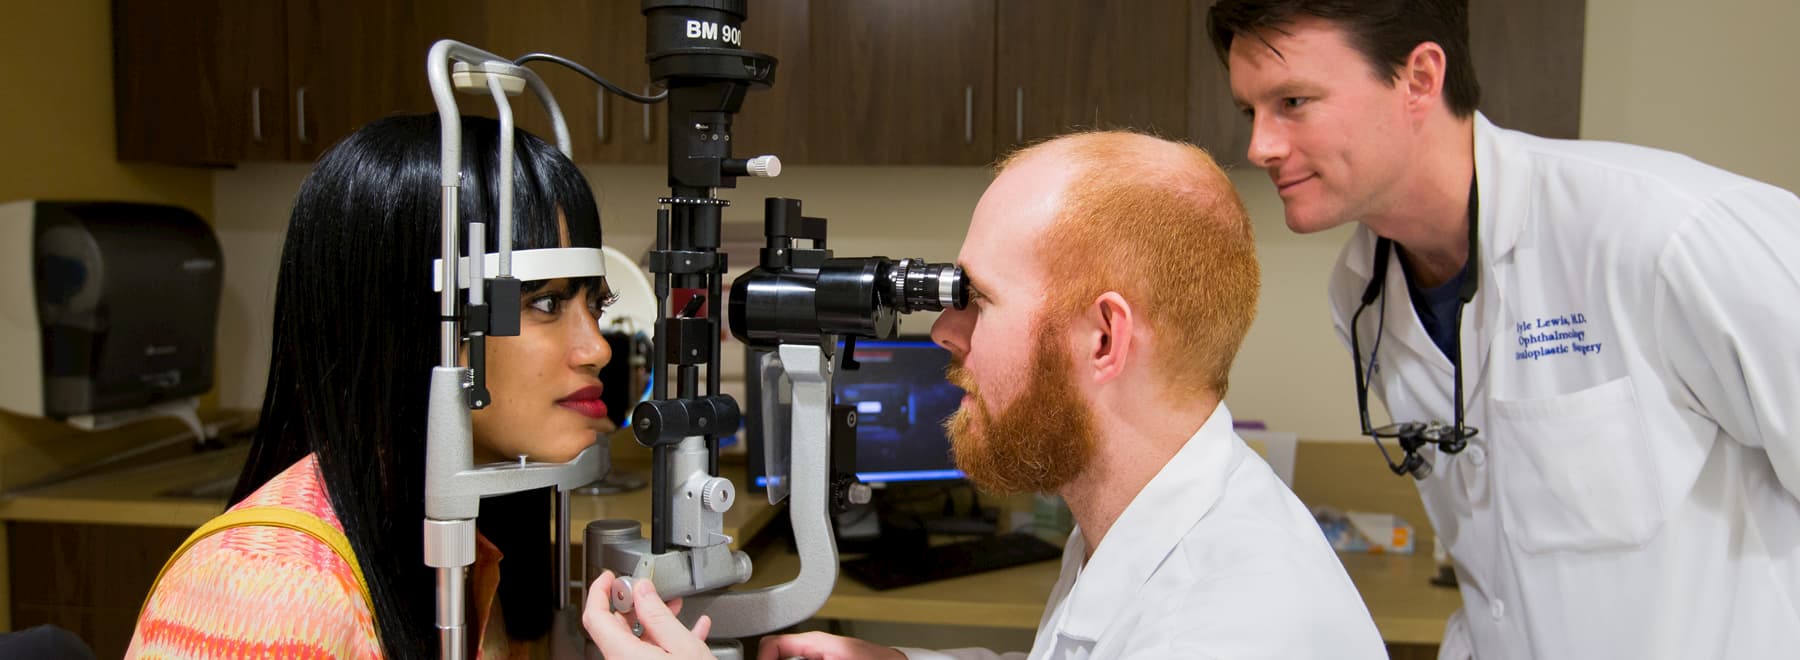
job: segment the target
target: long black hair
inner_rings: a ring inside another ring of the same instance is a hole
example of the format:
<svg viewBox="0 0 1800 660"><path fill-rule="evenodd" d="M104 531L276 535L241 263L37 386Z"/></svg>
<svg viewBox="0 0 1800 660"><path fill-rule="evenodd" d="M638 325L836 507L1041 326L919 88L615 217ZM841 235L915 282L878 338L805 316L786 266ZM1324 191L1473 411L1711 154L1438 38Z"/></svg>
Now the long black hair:
<svg viewBox="0 0 1800 660"><path fill-rule="evenodd" d="M431 291L431 260L440 256L440 135L437 115L389 117L364 126L322 156L296 197L282 255L276 297L271 367L255 441L232 499L234 505L307 454L316 454L328 495L371 589L381 643L389 657L436 657L438 642L434 621L434 574L423 564L422 535L427 384L439 354L439 296ZM549 629L553 594L548 533L549 493L537 491L483 500L479 528L504 554L500 596L509 634L520 639L538 638ZM565 216L570 247L601 247L599 217L592 193L577 167L552 146L522 131L515 134L514 192L515 250L559 246L558 210ZM462 119L463 180L458 206L464 234L471 218L487 222L487 245L497 245L498 122L484 118Z"/></svg>

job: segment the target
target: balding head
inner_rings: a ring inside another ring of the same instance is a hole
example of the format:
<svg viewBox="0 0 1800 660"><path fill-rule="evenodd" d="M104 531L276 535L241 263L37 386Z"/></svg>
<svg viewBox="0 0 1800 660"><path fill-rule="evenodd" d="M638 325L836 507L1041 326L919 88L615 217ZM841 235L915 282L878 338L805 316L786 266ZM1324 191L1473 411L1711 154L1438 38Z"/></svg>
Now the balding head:
<svg viewBox="0 0 1800 660"><path fill-rule="evenodd" d="M1008 197L1029 204L1011 229L1037 246L1035 261L1050 283L1046 314L1074 315L1107 291L1118 292L1144 313L1153 338L1152 354L1166 381L1180 390L1225 393L1230 365L1254 316L1260 281L1251 224L1230 180L1205 151L1191 145L1126 131L1074 133L1023 149L1002 160L995 185L1020 188Z"/></svg>

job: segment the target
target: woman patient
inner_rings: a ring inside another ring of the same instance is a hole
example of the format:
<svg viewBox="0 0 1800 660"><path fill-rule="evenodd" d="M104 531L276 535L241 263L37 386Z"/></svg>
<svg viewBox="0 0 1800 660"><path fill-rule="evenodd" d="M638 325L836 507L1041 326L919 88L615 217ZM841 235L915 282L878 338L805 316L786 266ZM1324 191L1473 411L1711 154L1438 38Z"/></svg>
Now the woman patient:
<svg viewBox="0 0 1800 660"><path fill-rule="evenodd" d="M435 574L423 563L422 535L427 384L439 350L439 297L432 292L432 260L440 256L439 124L436 115L387 118L365 126L322 157L296 197L280 263L270 372L255 441L229 508L274 507L309 514L348 537L349 558L308 533L275 526L234 527L206 537L172 559L141 611L128 658L340 657L436 657L439 652L434 617ZM599 369L612 357L597 322L611 295L603 278L524 282L520 335L487 340L487 381L493 404L471 413L477 463L502 460L569 461L611 427L599 398ZM550 630L553 598L548 490L484 499L466 619L483 657L518 657ZM514 168L515 249L601 246L600 220L590 189L575 165L537 137L518 132ZM465 118L462 125L464 184L459 199L461 219L486 219L489 245L497 245L498 124L490 119Z"/></svg>

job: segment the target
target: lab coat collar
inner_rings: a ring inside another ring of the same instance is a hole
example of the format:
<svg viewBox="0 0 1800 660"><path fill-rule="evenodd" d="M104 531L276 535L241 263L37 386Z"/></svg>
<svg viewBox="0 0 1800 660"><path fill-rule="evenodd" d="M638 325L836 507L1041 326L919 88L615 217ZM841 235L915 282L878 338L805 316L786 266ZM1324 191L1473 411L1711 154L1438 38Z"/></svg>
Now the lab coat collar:
<svg viewBox="0 0 1800 660"><path fill-rule="evenodd" d="M1509 204L1518 204L1527 199L1530 171L1508 172L1501 167L1502 160L1515 161L1516 146L1508 140L1514 132L1497 127L1478 111L1474 120L1474 142L1480 217L1479 240L1485 270L1509 256L1516 245L1523 228L1528 209L1512 209ZM1376 235L1365 226L1358 226L1352 239L1346 266L1364 281L1370 276ZM1390 264L1390 279L1399 267L1398 262ZM1392 258L1398 260L1397 251Z"/></svg>
<svg viewBox="0 0 1800 660"><path fill-rule="evenodd" d="M1474 118L1474 142L1479 214L1480 288L1464 315L1462 327L1465 393L1485 371L1494 333L1479 331L1488 326L1497 310L1497 272L1510 258L1525 225L1530 209L1526 207L1531 183L1529 170L1505 170L1501 162L1518 162L1515 133L1497 127L1479 111ZM1397 249L1391 254L1385 291L1395 296L1386 307L1385 332L1445 376L1453 373L1452 366L1424 331L1406 295L1407 285ZM1358 226L1349 244L1344 265L1364 283L1371 276L1376 235L1365 226Z"/></svg>
<svg viewBox="0 0 1800 660"><path fill-rule="evenodd" d="M1134 598L1156 570L1221 497L1227 480L1248 451L1233 431L1232 417L1222 402L1203 425L1135 497L1111 527L1065 599L1065 615L1057 627L1060 636L1095 642ZM1087 543L1078 527L1068 540L1071 546L1064 561L1079 562Z"/></svg>

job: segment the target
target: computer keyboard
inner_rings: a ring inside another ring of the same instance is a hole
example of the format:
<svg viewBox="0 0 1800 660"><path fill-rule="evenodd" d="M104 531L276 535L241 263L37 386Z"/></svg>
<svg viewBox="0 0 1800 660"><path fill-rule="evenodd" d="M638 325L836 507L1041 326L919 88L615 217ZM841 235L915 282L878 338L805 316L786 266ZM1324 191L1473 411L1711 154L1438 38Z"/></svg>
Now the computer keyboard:
<svg viewBox="0 0 1800 660"><path fill-rule="evenodd" d="M1061 557L1062 549L1031 534L1016 532L930 547L918 552L879 554L843 562L841 566L845 574L875 590L884 590L1012 567Z"/></svg>

